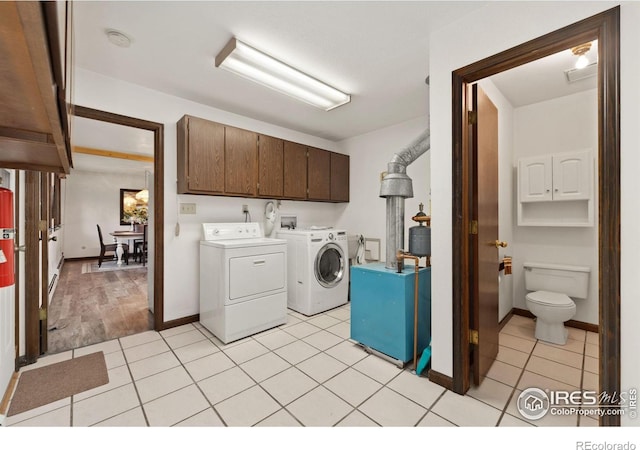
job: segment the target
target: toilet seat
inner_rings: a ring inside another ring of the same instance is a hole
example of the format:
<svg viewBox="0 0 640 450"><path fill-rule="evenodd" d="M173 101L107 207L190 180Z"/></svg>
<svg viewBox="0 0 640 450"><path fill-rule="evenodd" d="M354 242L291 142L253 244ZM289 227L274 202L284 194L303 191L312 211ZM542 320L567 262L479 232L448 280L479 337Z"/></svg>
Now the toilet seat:
<svg viewBox="0 0 640 450"><path fill-rule="evenodd" d="M564 294L554 292L544 291L536 291L530 293L526 295L526 299L531 302L550 307L567 307L575 305L572 299L568 296Z"/></svg>

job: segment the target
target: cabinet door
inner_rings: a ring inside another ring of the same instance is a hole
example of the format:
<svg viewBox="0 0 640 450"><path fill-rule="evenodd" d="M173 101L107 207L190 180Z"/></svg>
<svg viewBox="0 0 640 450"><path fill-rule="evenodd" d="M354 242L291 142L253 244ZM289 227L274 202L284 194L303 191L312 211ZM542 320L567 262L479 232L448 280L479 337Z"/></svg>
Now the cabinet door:
<svg viewBox="0 0 640 450"><path fill-rule="evenodd" d="M308 199L313 200L331 200L330 191L331 162L330 152L325 150L309 147L308 150Z"/></svg>
<svg viewBox="0 0 640 450"><path fill-rule="evenodd" d="M258 191L258 195L264 197L282 197L283 193L283 140L268 136L260 135L258 143L259 184Z"/></svg>
<svg viewBox="0 0 640 450"><path fill-rule="evenodd" d="M256 194L257 182L257 134L253 132L232 127L225 127L225 165L226 169L225 186L225 193L231 194L253 196Z"/></svg>
<svg viewBox="0 0 640 450"><path fill-rule="evenodd" d="M283 194L285 198L302 199L307 199L307 146L285 140L284 145L284 189Z"/></svg>
<svg viewBox="0 0 640 450"><path fill-rule="evenodd" d="M591 198L591 175L593 170L591 160L590 152L588 150L579 152L556 155L553 155L553 201L574 200L582 200Z"/></svg>
<svg viewBox="0 0 640 450"><path fill-rule="evenodd" d="M524 203L529 202L548 201L552 200L552 169L551 158L547 156L520 159L518 168L519 176L519 195L520 201Z"/></svg>
<svg viewBox="0 0 640 450"><path fill-rule="evenodd" d="M225 164L224 141L225 131L222 125L207 120L186 116L178 124L178 193L223 193L225 184L225 175L224 170Z"/></svg>
<svg viewBox="0 0 640 450"><path fill-rule="evenodd" d="M331 191L331 200L338 202L349 202L349 156L331 152L331 175L330 179Z"/></svg>

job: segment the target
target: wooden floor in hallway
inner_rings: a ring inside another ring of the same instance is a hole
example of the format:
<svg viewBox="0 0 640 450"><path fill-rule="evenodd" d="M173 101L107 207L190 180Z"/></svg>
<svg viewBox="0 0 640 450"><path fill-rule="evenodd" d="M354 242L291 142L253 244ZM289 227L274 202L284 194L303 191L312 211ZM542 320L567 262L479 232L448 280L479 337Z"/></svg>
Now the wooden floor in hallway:
<svg viewBox="0 0 640 450"><path fill-rule="evenodd" d="M153 317L148 307L147 278L147 268L133 263L118 267L114 261L105 261L99 269L96 260L67 260L61 270L59 281L48 311L48 353L52 354L138 333L153 329Z"/></svg>

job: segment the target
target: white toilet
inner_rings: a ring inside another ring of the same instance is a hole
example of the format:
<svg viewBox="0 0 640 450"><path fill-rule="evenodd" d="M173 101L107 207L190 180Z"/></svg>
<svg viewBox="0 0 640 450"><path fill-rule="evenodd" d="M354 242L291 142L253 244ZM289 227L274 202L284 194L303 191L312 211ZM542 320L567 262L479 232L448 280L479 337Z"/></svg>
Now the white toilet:
<svg viewBox="0 0 640 450"><path fill-rule="evenodd" d="M543 341L561 345L566 344L568 332L563 323L569 320L576 314L576 305L572 299L583 299L587 298L590 268L583 266L575 266L530 262L524 262L525 288L529 292L526 296L526 303L530 312L536 316L536 324L535 337Z"/></svg>

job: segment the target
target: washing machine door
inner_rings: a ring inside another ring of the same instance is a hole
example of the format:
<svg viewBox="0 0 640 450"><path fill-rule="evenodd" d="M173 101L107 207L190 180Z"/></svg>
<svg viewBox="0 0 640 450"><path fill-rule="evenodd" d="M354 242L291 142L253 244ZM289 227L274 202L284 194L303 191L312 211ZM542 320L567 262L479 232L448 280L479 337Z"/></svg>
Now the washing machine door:
<svg viewBox="0 0 640 450"><path fill-rule="evenodd" d="M320 285L326 288L330 288L334 287L340 283L344 276L345 270L345 256L340 246L334 243L327 243L317 253L314 266L314 270L316 279Z"/></svg>

